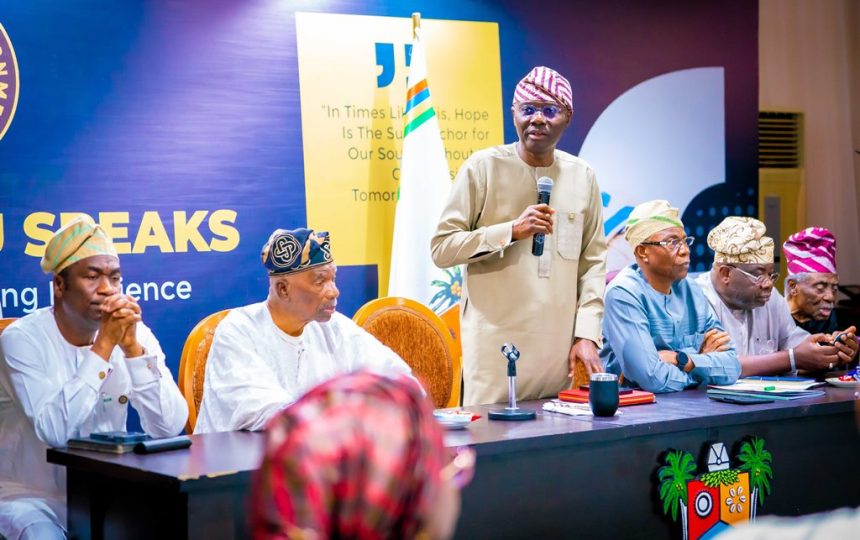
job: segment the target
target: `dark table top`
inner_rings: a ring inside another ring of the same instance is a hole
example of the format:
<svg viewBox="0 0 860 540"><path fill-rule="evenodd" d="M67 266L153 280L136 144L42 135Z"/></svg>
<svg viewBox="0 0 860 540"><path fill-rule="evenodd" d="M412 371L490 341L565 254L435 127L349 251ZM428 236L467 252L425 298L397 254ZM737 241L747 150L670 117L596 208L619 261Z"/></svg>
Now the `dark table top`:
<svg viewBox="0 0 860 540"><path fill-rule="evenodd" d="M47 458L49 462L86 471L95 472L136 482L160 484L177 484L185 491L207 488L214 482L226 483L247 481L245 477L258 467L264 444L264 434L257 432L235 432L213 433L192 436L192 445L185 449L145 455L130 453L120 455L64 448L47 450Z"/></svg>
<svg viewBox="0 0 860 540"><path fill-rule="evenodd" d="M502 404L468 407L464 408L482 416L465 430L447 432L445 441L447 446L475 445L478 455L483 455L567 445L574 439L577 443L593 443L693 429L746 424L809 416L844 413L854 410L855 388L820 387L826 392L824 396L757 404L741 405L714 401L708 398L703 389L656 395L657 403L621 407L615 417L572 416L542 411L542 405L546 400L519 403L522 408L536 411L537 420L518 422L488 421L487 414L490 410L502 408Z"/></svg>
<svg viewBox="0 0 860 540"><path fill-rule="evenodd" d="M501 404L463 408L482 416L464 430L447 432L445 441L447 446L474 445L479 456L567 445L603 442L691 429L746 424L818 415L841 414L853 411L856 398L854 389L826 387L824 396L752 405L741 405L717 402L708 399L703 390L694 390L657 396L657 403L622 407L619 414L612 418L576 417L541 411L543 401L522 402L521 407L537 411L537 420L518 422L488 421L487 412L505 406ZM207 488L214 483L247 482L247 476L256 469L263 449L264 434L249 432L228 432L192 436L193 444L187 449L149 455L124 454L118 455L67 449L48 449L48 462L128 479L137 482L177 484L184 491Z"/></svg>

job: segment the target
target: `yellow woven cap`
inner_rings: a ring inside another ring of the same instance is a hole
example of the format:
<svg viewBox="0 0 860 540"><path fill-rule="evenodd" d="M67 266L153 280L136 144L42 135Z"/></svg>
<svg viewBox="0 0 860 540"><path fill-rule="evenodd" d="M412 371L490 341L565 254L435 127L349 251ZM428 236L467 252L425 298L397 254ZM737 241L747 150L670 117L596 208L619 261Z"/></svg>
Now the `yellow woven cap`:
<svg viewBox="0 0 860 540"><path fill-rule="evenodd" d="M83 215L76 218L58 230L49 241L46 247L45 253L41 261L41 268L46 273L58 273L76 262L89 257L100 255L119 257L112 241L105 231L88 216Z"/></svg>

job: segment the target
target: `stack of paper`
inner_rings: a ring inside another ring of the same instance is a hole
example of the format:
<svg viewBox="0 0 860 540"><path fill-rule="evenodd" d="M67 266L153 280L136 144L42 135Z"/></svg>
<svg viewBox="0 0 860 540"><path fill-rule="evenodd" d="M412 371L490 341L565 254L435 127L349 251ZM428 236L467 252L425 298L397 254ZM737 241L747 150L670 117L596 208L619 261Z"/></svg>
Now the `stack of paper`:
<svg viewBox="0 0 860 540"><path fill-rule="evenodd" d="M710 385L707 393L711 396L746 396L769 401L774 400L790 400L824 395L824 391L813 389L824 384L813 379L789 377L749 377L738 380L735 384L722 386Z"/></svg>
<svg viewBox="0 0 860 540"><path fill-rule="evenodd" d="M541 408L545 411L554 412L572 416L594 416L588 404L565 402L557 399L553 399L544 403ZM617 411L616 415L620 415L621 413Z"/></svg>

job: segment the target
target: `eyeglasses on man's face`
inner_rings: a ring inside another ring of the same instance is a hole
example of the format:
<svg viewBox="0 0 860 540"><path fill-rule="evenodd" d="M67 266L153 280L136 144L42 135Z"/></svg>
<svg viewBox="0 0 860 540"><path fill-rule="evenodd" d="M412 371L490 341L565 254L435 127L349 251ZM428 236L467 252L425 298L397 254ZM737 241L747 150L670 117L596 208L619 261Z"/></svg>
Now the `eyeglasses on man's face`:
<svg viewBox="0 0 860 540"><path fill-rule="evenodd" d="M683 243L688 247L692 246L695 240L695 236L688 236L683 238L671 238L666 240L647 242L649 241L641 242L641 245L661 246L673 252L678 251Z"/></svg>
<svg viewBox="0 0 860 540"><path fill-rule="evenodd" d="M765 273L758 275L750 273L736 266L729 264L724 265L727 266L741 273L749 279L756 285L759 286L763 285L768 280L772 285L775 285L779 277L779 272Z"/></svg>
<svg viewBox="0 0 860 540"><path fill-rule="evenodd" d="M522 103L517 106L516 109L521 116L529 118L539 113L546 119L553 119L561 113L564 109L558 105L545 103Z"/></svg>

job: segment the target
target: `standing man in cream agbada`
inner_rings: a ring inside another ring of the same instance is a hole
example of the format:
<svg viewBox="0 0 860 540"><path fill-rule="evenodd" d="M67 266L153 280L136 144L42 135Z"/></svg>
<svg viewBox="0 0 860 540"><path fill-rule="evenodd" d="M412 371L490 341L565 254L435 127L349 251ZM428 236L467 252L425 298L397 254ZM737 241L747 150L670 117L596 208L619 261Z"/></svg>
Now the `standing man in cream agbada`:
<svg viewBox="0 0 860 540"><path fill-rule="evenodd" d="M592 169L585 161L555 148L572 117L572 92L568 80L547 67L536 67L515 87L512 112L519 140L512 144L485 149L474 154L461 167L431 243L433 261L440 267L466 264L461 310L464 379L464 405L497 402L507 399L505 362L499 351L503 343L512 342L523 352L518 364L518 399L552 397L569 385L576 362L582 362L589 373L603 371L597 351L601 338L600 323L603 312L606 248L601 210L601 195ZM547 176L554 181L550 204L537 204L537 179ZM546 234L543 256L537 257L530 253L534 234Z"/></svg>

